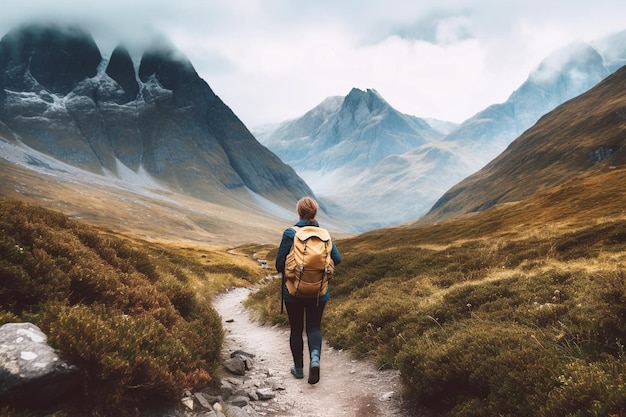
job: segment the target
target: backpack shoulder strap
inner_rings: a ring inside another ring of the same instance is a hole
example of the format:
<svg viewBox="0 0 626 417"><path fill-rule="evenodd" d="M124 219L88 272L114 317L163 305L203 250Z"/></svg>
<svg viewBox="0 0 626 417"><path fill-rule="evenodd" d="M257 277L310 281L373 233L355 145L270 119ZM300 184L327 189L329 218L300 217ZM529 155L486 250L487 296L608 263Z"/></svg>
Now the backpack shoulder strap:
<svg viewBox="0 0 626 417"><path fill-rule="evenodd" d="M303 228L300 226L291 226L290 229L292 229L296 234Z"/></svg>

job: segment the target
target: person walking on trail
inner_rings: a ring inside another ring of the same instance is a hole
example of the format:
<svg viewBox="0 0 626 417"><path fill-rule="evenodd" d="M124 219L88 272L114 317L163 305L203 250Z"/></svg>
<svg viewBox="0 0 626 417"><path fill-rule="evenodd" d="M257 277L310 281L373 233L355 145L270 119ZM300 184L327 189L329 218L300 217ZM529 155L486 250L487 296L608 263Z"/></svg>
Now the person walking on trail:
<svg viewBox="0 0 626 417"><path fill-rule="evenodd" d="M325 229L321 228L316 220L318 205L314 198L304 197L298 201L296 208L300 219L294 226L284 230L276 258L276 269L283 275L282 296L287 312L290 325L290 346L294 363L290 370L292 375L298 379L304 379L304 354L303 331L306 330L310 360L308 384L316 384L320 380L320 359L322 343L321 322L325 305L330 298L328 287L328 281L332 276L335 266L341 262L341 255Z"/></svg>

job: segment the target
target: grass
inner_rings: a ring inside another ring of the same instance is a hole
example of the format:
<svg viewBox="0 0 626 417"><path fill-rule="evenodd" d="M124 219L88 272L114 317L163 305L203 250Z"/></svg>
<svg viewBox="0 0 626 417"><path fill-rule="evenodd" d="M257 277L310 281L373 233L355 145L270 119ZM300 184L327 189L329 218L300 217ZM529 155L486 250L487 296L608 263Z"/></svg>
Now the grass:
<svg viewBox="0 0 626 417"><path fill-rule="evenodd" d="M444 416L626 416L626 393L624 375L626 335L626 274L621 266L626 258L625 168L592 171L521 201L498 205L482 212L434 224L418 223L395 228L383 229L336 241L344 259L331 283L332 298L324 317L324 336L330 344L376 361L379 366L399 369L406 385L406 396ZM219 331L210 304L212 296L229 285L253 285L263 274L252 256L273 261L283 227L278 225L272 236L262 228L247 236L250 224L241 217L225 215L224 222L209 220L201 231L194 226L174 230L176 216L150 205L155 217L161 218L151 239L144 239L148 230L124 213L124 224L117 230L110 213L96 221L90 217L79 223L59 214L20 203L3 202L0 276L12 277L0 286L1 321L31 320L51 334L53 343L71 353L98 384L84 386L86 400L102 414L121 409L131 415L155 395L169 399L182 385L205 384L214 376L212 361L218 351ZM286 324L286 314L280 314L280 281L272 280L247 301L265 321ZM104 342L80 327L80 322L111 336ZM41 194L53 185L41 181ZM222 240L220 233L237 232ZM131 316L130 325L119 317Z"/></svg>
<svg viewBox="0 0 626 417"><path fill-rule="evenodd" d="M228 287L251 285L263 277L257 264L248 257L217 250L209 251L168 246L118 236L77 222L60 213L14 201L0 201L0 323L26 321L36 324L48 335L48 342L66 355L82 372L81 394L67 411L67 416L99 415L138 416L140 410L157 403L177 400L184 389L206 386L220 370L223 331L220 317L211 306L213 296Z"/></svg>
<svg viewBox="0 0 626 417"><path fill-rule="evenodd" d="M624 377L626 333L626 273L621 267L626 257L626 229L619 169L604 175L547 191L523 202L507 204L457 220L431 225L414 225L373 231L356 237L336 240L344 259L331 283L332 298L324 318L324 336L330 344L376 361L380 367L400 369L408 397L444 416L622 416L626 411L626 393ZM201 249L192 244L176 245L131 238L85 225L59 213L18 202L3 201L1 206L0 276L5 277L0 288L0 322L31 320L49 334L51 344L69 354L85 373L84 397L68 415L138 415L140 407L158 398L175 400L182 388L206 385L215 376L222 337L221 326L209 302L223 288L253 285L265 275L253 258L266 258L272 266L277 246L268 244L240 244L229 249ZM279 280L272 280L247 301L265 321L286 324L286 314L280 314ZM581 204L577 209L570 206L590 186L590 195L604 204ZM6 415L20 415L10 409Z"/></svg>
<svg viewBox="0 0 626 417"><path fill-rule="evenodd" d="M407 390L406 396L444 416L626 416L626 392L624 382L626 331L626 272L621 266L626 258L626 221L622 209L624 202L621 181L612 181L624 173L612 170L604 175L542 193L532 199L498 207L457 220L431 225L417 225L372 231L356 237L336 241L344 259L331 283L332 300L326 308L323 333L333 347L348 349L376 361L380 367L400 369ZM287 317L280 315L278 281L254 294L249 302L266 321L284 323ZM603 204L567 205L582 194L582 187L603 183L589 193ZM543 209L526 212L533 206Z"/></svg>
<svg viewBox="0 0 626 417"><path fill-rule="evenodd" d="M26 202L57 211L96 227L142 240L177 247L193 247L210 251L214 249L225 250L234 246L251 243L260 244L273 242L280 239L283 223L259 210L251 212L250 203L244 204L251 197L218 193L206 196L206 201L195 199L175 192L109 185L105 182L96 186L88 179L84 179L62 172L39 173L7 162L0 158L0 169L2 180L0 184L0 196L8 199Z"/></svg>

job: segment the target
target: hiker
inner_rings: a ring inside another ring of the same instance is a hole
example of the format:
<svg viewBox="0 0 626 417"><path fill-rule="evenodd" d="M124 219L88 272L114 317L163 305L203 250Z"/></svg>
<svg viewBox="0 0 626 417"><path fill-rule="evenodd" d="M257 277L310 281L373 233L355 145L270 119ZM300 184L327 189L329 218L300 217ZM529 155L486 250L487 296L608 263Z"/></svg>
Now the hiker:
<svg viewBox="0 0 626 417"><path fill-rule="evenodd" d="M303 331L306 327L310 361L308 384L316 384L320 379L320 358L322 343L322 337L320 327L325 304L330 298L326 279L321 286L322 290L313 295L308 294L301 296L294 287L293 281L288 284L295 296L288 289L286 273L287 258L294 245L294 238L296 238L296 230L307 229L313 234L317 232L328 237L330 253L328 260L333 259L330 265L332 269L341 262L341 255L325 229L321 228L316 220L318 205L316 201L309 197L304 197L298 201L296 208L300 219L293 228L287 228L283 233L282 239L276 257L276 269L283 275L282 295L287 312L291 330L290 335L290 346L294 363L290 370L294 377L298 379L304 378L303 341ZM319 275L320 281L324 272L320 270Z"/></svg>

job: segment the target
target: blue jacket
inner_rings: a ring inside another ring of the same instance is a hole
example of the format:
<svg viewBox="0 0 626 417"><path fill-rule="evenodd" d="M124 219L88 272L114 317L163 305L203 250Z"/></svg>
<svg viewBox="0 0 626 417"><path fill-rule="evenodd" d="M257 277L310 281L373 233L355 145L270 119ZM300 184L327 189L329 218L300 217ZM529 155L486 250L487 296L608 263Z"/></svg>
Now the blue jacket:
<svg viewBox="0 0 626 417"><path fill-rule="evenodd" d="M283 233L282 239L276 257L276 269L284 275L285 266L287 254L289 253L295 236L295 230L291 228L287 228ZM332 248L331 257L336 267L341 262L342 258L336 246L333 241ZM288 302L297 300L298 298L290 295L283 278L282 293L283 291L284 300ZM299 227L308 226L313 226L320 227L317 222L310 223L305 220L301 220L294 225ZM330 288L324 296L320 297L320 301L328 301L330 298Z"/></svg>

